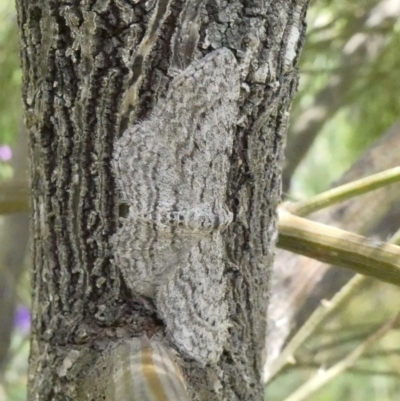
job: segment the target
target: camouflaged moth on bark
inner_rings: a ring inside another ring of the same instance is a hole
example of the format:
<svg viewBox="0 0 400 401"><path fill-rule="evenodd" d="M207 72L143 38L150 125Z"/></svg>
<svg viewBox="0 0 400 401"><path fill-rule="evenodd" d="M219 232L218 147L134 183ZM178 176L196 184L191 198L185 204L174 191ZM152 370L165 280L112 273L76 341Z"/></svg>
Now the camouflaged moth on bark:
<svg viewBox="0 0 400 401"><path fill-rule="evenodd" d="M126 130L115 145L113 167L122 202L129 206L129 213L113 238L115 262L121 271L128 286L133 292L154 298L160 315L166 325L168 334L179 349L202 364L217 361L222 351L227 333L227 306L225 301L224 246L221 233L233 219L226 205L227 179L233 140L233 129L236 122L240 82L237 62L231 50L222 48L193 63L172 80L165 97L159 101L148 119Z"/></svg>

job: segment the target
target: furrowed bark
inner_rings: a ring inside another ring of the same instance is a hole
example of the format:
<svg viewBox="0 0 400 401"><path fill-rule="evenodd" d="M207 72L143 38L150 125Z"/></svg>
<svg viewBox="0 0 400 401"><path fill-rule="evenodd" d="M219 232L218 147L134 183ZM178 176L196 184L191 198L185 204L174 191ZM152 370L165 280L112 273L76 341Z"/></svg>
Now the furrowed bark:
<svg viewBox="0 0 400 401"><path fill-rule="evenodd" d="M165 92L170 80L167 74L171 40L174 36L184 2L173 2L145 63L131 62L143 41L155 4L105 1L81 1L78 6L66 1L38 1L17 0L18 20L21 38L21 60L23 72L23 96L30 142L33 231L32 309L33 313L28 400L75 400L79 384L89 368L95 366L105 345L127 338L144 335L164 339L164 327L151 301L131 295L112 259L110 239L117 229L119 215L118 198L111 166L114 142L126 125L148 118L155 103ZM200 30L194 58L198 58L214 49L227 46L238 60L242 82L239 120L234 140L228 184L228 205L235 217L225 238L228 257L225 267L228 288L227 297L230 329L222 356L217 364L203 368L188 358L181 361L192 400L260 400L264 397L261 381L269 275L276 235L276 208L280 199L282 152L290 106L297 87L298 74L295 67L304 38L307 1L255 2L250 4L233 1L228 3L210 2L202 7L199 19ZM123 102L132 86L132 72L141 74L137 102L129 117L122 116ZM198 37L190 33L191 47Z"/></svg>

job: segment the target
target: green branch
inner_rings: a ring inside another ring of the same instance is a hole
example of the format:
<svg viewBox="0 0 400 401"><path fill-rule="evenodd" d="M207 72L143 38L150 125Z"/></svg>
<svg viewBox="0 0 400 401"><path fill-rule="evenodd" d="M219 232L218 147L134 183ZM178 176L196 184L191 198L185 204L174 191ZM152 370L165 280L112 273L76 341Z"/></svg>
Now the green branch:
<svg viewBox="0 0 400 401"><path fill-rule="evenodd" d="M279 221L278 228L279 234L277 247L327 263L347 268L353 271L400 287L400 247L395 245L374 240L333 227L311 221L291 214L281 207L279 211Z"/></svg>
<svg viewBox="0 0 400 401"><path fill-rule="evenodd" d="M373 175L345 184L322 193L303 201L295 202L288 202L284 204L286 210L298 216L306 216L314 212L349 199L393 183L400 181L400 167L395 167Z"/></svg>
<svg viewBox="0 0 400 401"><path fill-rule="evenodd" d="M14 213L29 212L29 188L26 182L18 182L12 181L10 182L4 182L0 183L0 214L9 214Z"/></svg>

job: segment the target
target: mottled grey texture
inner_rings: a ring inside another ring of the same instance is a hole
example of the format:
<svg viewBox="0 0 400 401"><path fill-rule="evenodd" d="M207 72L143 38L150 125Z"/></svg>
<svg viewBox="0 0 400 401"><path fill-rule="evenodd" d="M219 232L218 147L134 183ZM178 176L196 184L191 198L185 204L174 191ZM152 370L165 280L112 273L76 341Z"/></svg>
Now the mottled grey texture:
<svg viewBox="0 0 400 401"><path fill-rule="evenodd" d="M142 2L102 0L97 2L27 1L17 0L25 115L30 142L32 198L32 328L28 394L29 401L82 401L76 394L78 376L87 376L88 369L77 361L63 376L58 373L71 364L70 354L76 350L90 353L95 360L105 346L121 339L162 333L160 322L145 304L135 303L120 281L121 276L113 259L110 238L117 230L120 195L115 189L115 174L111 167L116 134L148 117L162 96L169 81L166 74L172 61L174 35L182 22L189 20L179 16L189 1L174 2L148 57L141 61L136 58L136 52L148 48L149 29L155 11L154 2ZM239 103L240 110L230 162L227 196L228 207L236 215L224 238L231 263L225 265L229 326L229 332L219 361L200 370L198 362L188 358L182 360L184 374L192 401L261 401L265 392L261 380L266 310L268 302L268 280L276 235L275 210L278 203L286 117L297 86L297 57L293 61L293 68L288 70L285 61L296 1L206 1L199 12L199 39L192 59L221 47L232 49L239 63L242 86ZM131 101L132 80L128 71L140 71L137 103ZM98 399L90 386L82 386L83 400ZM131 110L125 119L120 115L125 98ZM191 29L183 30L183 37L196 40ZM304 39L305 26L303 21L299 41L298 52ZM187 60L185 50L179 60ZM179 52L192 46L177 47ZM305 21L306 4L301 20Z"/></svg>
<svg viewBox="0 0 400 401"><path fill-rule="evenodd" d="M123 202L129 205L129 213L113 239L115 263L121 270L127 284L134 293L155 297L158 311L166 324L168 334L181 351L203 364L217 361L222 351L227 331L227 308L225 300L224 249L221 232L233 219L226 206L227 179L233 139L233 128L237 120L237 105L240 89L237 61L231 51L222 48L193 63L173 80L165 97L158 102L149 119L128 129L116 143L113 164L117 183Z"/></svg>
<svg viewBox="0 0 400 401"><path fill-rule="evenodd" d="M186 68L192 60L198 43L200 31L200 14L205 2L204 0L192 0L184 3L184 6L180 14L178 23L174 34L171 41L171 55L169 69L169 73L173 74Z"/></svg>

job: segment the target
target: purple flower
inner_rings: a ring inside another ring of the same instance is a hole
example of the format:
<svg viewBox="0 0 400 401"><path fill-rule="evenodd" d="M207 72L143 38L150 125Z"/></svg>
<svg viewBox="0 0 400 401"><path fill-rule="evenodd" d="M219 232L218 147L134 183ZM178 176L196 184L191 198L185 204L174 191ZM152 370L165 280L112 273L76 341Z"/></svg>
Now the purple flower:
<svg viewBox="0 0 400 401"><path fill-rule="evenodd" d="M14 321L15 327L16 329L24 334L28 334L30 330L30 312L28 308L24 306L19 306L17 309Z"/></svg>
<svg viewBox="0 0 400 401"><path fill-rule="evenodd" d="M7 161L11 159L12 157L12 152L11 148L7 145L1 145L0 148L0 160L5 161Z"/></svg>

